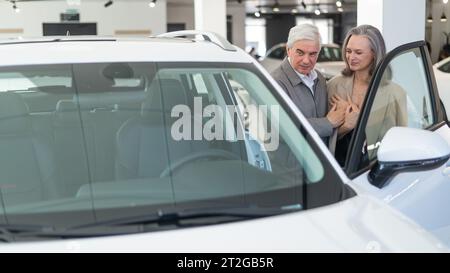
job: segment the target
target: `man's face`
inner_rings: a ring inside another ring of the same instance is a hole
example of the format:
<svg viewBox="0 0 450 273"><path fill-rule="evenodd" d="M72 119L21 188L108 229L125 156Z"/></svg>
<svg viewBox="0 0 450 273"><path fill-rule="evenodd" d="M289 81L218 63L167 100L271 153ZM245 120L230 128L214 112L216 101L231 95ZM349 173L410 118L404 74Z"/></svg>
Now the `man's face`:
<svg viewBox="0 0 450 273"><path fill-rule="evenodd" d="M317 42L309 40L298 40L293 44L292 48L287 48L287 55L289 56L292 67L298 72L302 74L307 75L313 70L317 61L318 55L320 50L320 46Z"/></svg>

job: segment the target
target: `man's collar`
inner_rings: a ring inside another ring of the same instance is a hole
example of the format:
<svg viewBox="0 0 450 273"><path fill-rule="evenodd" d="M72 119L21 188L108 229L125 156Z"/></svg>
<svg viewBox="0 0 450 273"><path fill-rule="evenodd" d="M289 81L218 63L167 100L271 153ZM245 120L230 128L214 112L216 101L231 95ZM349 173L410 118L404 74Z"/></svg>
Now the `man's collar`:
<svg viewBox="0 0 450 273"><path fill-rule="evenodd" d="M292 85L295 86L299 84L305 84L302 80L300 75L304 76L302 77L308 77L304 75L303 75L295 70L290 63L288 57L286 57L283 61L281 65L282 68L288 77L288 78L291 82ZM314 82L317 82L318 78L318 73L317 73L314 68L311 72L314 79Z"/></svg>
<svg viewBox="0 0 450 273"><path fill-rule="evenodd" d="M295 86L301 84L302 82L300 78L295 72L290 63L287 57L282 61L281 67L284 72L287 76L287 77L293 86Z"/></svg>

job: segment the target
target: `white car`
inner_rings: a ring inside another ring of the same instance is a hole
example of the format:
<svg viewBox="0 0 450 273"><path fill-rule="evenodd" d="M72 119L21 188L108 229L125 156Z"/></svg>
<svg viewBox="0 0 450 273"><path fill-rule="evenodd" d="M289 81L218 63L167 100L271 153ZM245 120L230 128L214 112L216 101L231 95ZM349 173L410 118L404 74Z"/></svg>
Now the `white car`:
<svg viewBox="0 0 450 273"><path fill-rule="evenodd" d="M330 79L335 76L339 74L345 67L342 56L341 49L338 45L334 44L322 44L321 49L315 68L323 74L326 79ZM279 43L268 50L265 56L260 61L263 67L267 69L270 73L276 69L281 63L286 56L286 43Z"/></svg>
<svg viewBox="0 0 450 273"><path fill-rule="evenodd" d="M450 132L439 106L434 100L437 93L427 83L434 82L427 55L422 55L424 43L409 44L391 53L378 69L357 129L346 166L342 170L320 138L286 94L259 63L244 52L213 33L182 31L145 39L86 37L49 37L32 40L23 39L0 42L0 252L7 252L302 252L447 252L450 221L449 181L446 164L450 156ZM363 162L364 128L385 67L389 63L398 84L412 84L411 107L428 105L420 111L410 111L416 128L392 128L378 143L370 143L375 156ZM413 81L407 77L417 75Z"/></svg>

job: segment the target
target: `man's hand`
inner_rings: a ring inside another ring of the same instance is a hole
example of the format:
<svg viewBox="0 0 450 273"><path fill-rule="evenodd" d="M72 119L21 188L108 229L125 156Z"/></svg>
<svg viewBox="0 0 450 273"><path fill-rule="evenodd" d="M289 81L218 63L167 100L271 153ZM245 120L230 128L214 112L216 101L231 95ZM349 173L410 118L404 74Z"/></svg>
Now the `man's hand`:
<svg viewBox="0 0 450 273"><path fill-rule="evenodd" d="M345 117L345 108L343 109L338 109L337 104L333 104L331 108L326 117L333 127L334 128L338 127L344 123Z"/></svg>

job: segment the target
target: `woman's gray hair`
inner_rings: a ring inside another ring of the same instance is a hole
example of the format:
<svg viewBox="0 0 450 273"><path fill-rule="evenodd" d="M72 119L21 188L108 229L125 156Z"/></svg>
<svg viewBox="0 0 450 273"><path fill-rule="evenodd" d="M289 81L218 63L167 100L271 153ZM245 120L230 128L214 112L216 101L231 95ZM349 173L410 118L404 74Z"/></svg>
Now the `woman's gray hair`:
<svg viewBox="0 0 450 273"><path fill-rule="evenodd" d="M316 26L309 24L302 24L295 26L290 29L288 37L287 46L288 48L292 48L293 44L298 41L301 40L309 40L317 42L320 47L321 43L321 37L318 29Z"/></svg>
<svg viewBox="0 0 450 273"><path fill-rule="evenodd" d="M382 35L379 30L375 27L370 25L361 25L351 29L347 34L343 44L342 51L342 55L346 66L341 73L345 76L352 76L354 72L350 68L346 56L347 45L352 35L360 35L365 37L369 40L370 47L374 55L374 59L369 70L369 75L372 76L377 65L381 62L382 58L386 55L386 49L385 42Z"/></svg>

